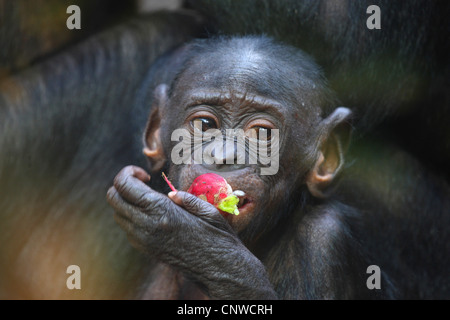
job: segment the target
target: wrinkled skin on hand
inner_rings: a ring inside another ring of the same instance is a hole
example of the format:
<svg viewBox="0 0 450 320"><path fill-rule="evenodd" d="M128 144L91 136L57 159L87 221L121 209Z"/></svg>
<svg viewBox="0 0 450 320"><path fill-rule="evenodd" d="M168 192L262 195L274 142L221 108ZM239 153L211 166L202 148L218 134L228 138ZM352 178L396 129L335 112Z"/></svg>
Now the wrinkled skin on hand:
<svg viewBox="0 0 450 320"><path fill-rule="evenodd" d="M109 203L115 210L114 218L120 226L126 233L131 244L141 251L154 257L187 274L203 285L210 296L219 299L252 299L275 298L275 294L269 282L263 265L242 243L226 221L214 206L188 193L181 191L176 193L172 192L167 196L155 191L145 184L151 179L143 169L133 166L127 166L115 178L113 187L108 190L107 197ZM232 284L228 279L235 279Z"/></svg>

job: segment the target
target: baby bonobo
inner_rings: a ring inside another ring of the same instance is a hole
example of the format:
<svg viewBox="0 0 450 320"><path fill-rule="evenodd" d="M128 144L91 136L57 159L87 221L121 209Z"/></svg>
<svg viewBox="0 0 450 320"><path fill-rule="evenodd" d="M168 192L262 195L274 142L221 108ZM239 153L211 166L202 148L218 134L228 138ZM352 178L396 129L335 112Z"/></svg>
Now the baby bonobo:
<svg viewBox="0 0 450 320"><path fill-rule="evenodd" d="M383 278L383 290L370 290L367 285L367 267L378 262L363 248L368 247L358 235L370 225L377 207L358 208L338 200L335 195L339 187L337 179L344 174L344 156L349 144L351 110L339 106L321 71L311 58L298 49L263 37L254 36L197 40L174 51L155 67L154 93L150 115L144 135L144 153L149 159L151 178L147 172L137 166L128 166L117 175L107 197L115 212L115 220L127 233L130 241L137 249L161 262L152 271L153 275L143 298L281 299L364 298L393 297L394 291ZM186 192L197 177L206 173L214 173L224 177L232 189L242 191L237 207L240 214L222 214L211 204ZM167 194L167 188L152 188L147 183L162 180L163 170L178 191ZM371 246L376 246L377 239L370 239ZM358 190L351 190L356 200Z"/></svg>

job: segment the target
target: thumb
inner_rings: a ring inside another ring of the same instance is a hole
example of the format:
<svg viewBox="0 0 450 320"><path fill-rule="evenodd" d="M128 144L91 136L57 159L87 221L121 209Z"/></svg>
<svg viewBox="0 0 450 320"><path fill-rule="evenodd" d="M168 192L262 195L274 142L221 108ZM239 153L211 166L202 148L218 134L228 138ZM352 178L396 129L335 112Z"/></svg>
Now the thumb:
<svg viewBox="0 0 450 320"><path fill-rule="evenodd" d="M189 193L181 191L171 192L168 195L170 199L190 213L200 218L204 221L212 225L217 228L222 230L228 233L236 235L235 233L229 224L219 212L213 205Z"/></svg>
<svg viewBox="0 0 450 320"><path fill-rule="evenodd" d="M211 204L189 193L181 191L171 192L168 195L169 198L178 205L182 207L189 212L197 216L214 215L218 214L218 210Z"/></svg>

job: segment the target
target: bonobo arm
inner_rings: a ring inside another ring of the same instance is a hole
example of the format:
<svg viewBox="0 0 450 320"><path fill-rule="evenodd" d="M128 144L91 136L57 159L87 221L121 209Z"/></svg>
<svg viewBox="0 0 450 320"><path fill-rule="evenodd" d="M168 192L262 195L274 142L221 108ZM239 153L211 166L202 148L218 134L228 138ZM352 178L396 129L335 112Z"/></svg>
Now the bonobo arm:
<svg viewBox="0 0 450 320"><path fill-rule="evenodd" d="M200 282L210 296L217 299L275 299L276 295L268 279L264 266L243 244L229 225L214 206L194 196L182 191L172 195L172 200L166 196L153 190L144 183L150 180L150 176L140 168L132 166L127 166L117 175L114 181L114 186L109 189L107 196L109 202L116 211L115 218L118 224L126 231L131 244L143 252L149 254L178 269Z"/></svg>

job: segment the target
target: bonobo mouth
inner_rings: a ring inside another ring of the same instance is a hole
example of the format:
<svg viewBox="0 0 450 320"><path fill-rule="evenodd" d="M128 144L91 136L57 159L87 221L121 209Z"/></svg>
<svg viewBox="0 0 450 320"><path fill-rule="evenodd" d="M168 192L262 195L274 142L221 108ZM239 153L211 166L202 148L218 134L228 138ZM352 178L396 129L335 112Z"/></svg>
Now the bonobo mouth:
<svg viewBox="0 0 450 320"><path fill-rule="evenodd" d="M235 195L239 198L239 203L238 201L237 207L239 211L239 215L240 214L244 215L252 210L253 210L254 204L253 200L250 198L246 192L240 190L236 190L232 193ZM227 213L224 214L228 215Z"/></svg>
<svg viewBox="0 0 450 320"><path fill-rule="evenodd" d="M257 203L257 197L255 197L255 191L253 185L254 179L253 175L248 173L242 172L238 175L232 174L227 174L222 172L219 174L224 177L231 188L234 195L238 197L239 201L237 205L237 209L239 210L239 215L225 215L231 219L239 219L244 216L254 211Z"/></svg>
<svg viewBox="0 0 450 320"><path fill-rule="evenodd" d="M239 202L237 205L237 207L239 211L239 215L236 216L237 218L238 217L242 215L245 215L252 211L253 211L254 206L254 202L249 198L245 196L241 197L237 197L239 198ZM235 215L222 211L219 212L225 217L236 217L235 216Z"/></svg>
<svg viewBox="0 0 450 320"><path fill-rule="evenodd" d="M220 213L229 220L238 220L251 213L255 210L258 200L258 191L264 186L261 186L261 181L252 168L243 169L238 172L234 171L226 171L220 172L208 170L203 166L195 164L189 166L180 180L182 181L181 186L181 190L188 190L195 179L202 175L213 173L222 176L226 181L230 188L226 193L231 193L240 199L236 206L239 211L238 215L228 213L219 209Z"/></svg>
<svg viewBox="0 0 450 320"><path fill-rule="evenodd" d="M239 204L238 202L237 206L239 209L248 204L251 201L246 197L238 197L239 199Z"/></svg>
<svg viewBox="0 0 450 320"><path fill-rule="evenodd" d="M254 202L250 199L247 197L242 197L244 198L239 198L240 200L237 206L239 211L239 214L243 214L244 215L253 210L254 206Z"/></svg>

